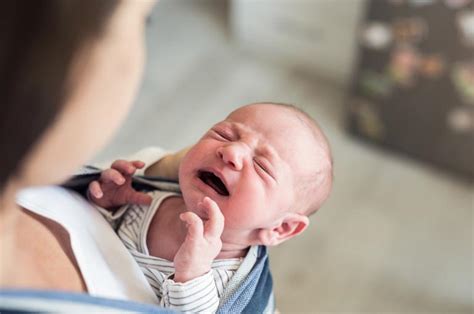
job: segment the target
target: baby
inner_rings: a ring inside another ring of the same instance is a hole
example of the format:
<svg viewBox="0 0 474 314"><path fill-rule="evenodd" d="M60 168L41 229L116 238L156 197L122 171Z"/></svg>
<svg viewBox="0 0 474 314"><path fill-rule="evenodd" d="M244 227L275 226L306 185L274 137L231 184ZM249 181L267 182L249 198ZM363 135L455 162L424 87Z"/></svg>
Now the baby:
<svg viewBox="0 0 474 314"><path fill-rule="evenodd" d="M103 171L99 180L91 183L89 187L89 196L95 204L112 212L114 220L121 216L117 230L118 234L140 266L163 306L183 311L198 312L215 312L219 305L219 298L250 248L258 245L275 246L303 232L309 224L308 216L316 211L328 197L332 184L332 160L329 145L324 135L315 122L305 113L293 106L274 103L256 103L239 108L222 121L213 126L182 158L179 168L179 186L182 194L159 191L144 193L134 190L131 186L131 176L146 165L142 162L119 160L113 163L110 169ZM153 163L144 172L148 175L155 175Z"/></svg>

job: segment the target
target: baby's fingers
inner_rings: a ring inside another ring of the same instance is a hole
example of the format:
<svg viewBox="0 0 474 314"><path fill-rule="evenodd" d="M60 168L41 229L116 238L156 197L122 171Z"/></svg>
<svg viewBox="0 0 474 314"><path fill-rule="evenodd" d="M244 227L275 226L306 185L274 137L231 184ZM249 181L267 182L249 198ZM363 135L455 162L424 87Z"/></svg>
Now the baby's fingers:
<svg viewBox="0 0 474 314"><path fill-rule="evenodd" d="M188 235L191 239L195 239L202 238L203 236L203 223L201 219L194 213L188 211L180 215L180 219L186 223L187 225L188 231Z"/></svg>
<svg viewBox="0 0 474 314"><path fill-rule="evenodd" d="M130 196L129 200L128 201L129 203L143 205L150 205L152 201L152 197L149 195L145 193L139 192L133 192Z"/></svg>
<svg viewBox="0 0 474 314"><path fill-rule="evenodd" d="M101 175L101 180L105 183L114 183L118 185L120 185L124 184L126 180L122 174L117 170L115 169L110 168L105 170L104 170Z"/></svg>
<svg viewBox="0 0 474 314"><path fill-rule="evenodd" d="M143 162L139 161L115 160L111 166L111 168L112 168L120 172L125 175L133 175L137 169L138 168L139 169L143 168L145 164Z"/></svg>
<svg viewBox="0 0 474 314"><path fill-rule="evenodd" d="M145 166L145 163L143 161L135 160L136 161L132 161L132 163L136 168L141 169Z"/></svg>
<svg viewBox="0 0 474 314"><path fill-rule="evenodd" d="M215 201L208 197L205 197L201 204L207 211L209 219L205 224L204 229L204 235L207 237L211 237L220 238L224 228L224 217L219 207Z"/></svg>
<svg viewBox="0 0 474 314"><path fill-rule="evenodd" d="M89 185L89 191L90 195L97 199L99 199L103 197L103 192L101 188L100 183L97 181L92 181Z"/></svg>

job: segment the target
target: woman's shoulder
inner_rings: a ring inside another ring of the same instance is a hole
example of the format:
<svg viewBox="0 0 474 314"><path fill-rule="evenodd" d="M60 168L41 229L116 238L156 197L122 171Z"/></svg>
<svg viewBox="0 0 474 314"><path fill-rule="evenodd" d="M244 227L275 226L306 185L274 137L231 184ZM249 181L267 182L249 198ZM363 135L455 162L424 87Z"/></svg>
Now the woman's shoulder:
<svg viewBox="0 0 474 314"><path fill-rule="evenodd" d="M56 186L48 186L27 189L19 192L17 201L19 205L26 209L57 223L67 232L71 249L87 289L90 294L98 296L132 300L149 303L157 302L156 297L147 284L143 274L114 231L98 211L81 196L75 192ZM48 252L47 248L42 252Z"/></svg>

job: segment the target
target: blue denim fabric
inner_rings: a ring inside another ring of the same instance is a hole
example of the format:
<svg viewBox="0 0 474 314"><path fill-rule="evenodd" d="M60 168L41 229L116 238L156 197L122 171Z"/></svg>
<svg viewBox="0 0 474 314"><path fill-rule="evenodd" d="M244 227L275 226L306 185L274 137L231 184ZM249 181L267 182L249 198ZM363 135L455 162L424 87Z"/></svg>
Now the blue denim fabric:
<svg viewBox="0 0 474 314"><path fill-rule="evenodd" d="M223 304L219 308L217 313L263 313L270 301L273 287L272 277L270 271L267 250L265 246L261 246L260 245L256 264L246 279L241 284L237 291Z"/></svg>
<svg viewBox="0 0 474 314"><path fill-rule="evenodd" d="M161 308L157 306L129 301L118 300L95 297L85 294L50 291L38 290L6 290L0 290L0 313L9 312L11 313L46 312L66 313L71 312L96 312L108 311L121 312L125 311L129 312L152 313L176 313L175 311L168 309Z"/></svg>

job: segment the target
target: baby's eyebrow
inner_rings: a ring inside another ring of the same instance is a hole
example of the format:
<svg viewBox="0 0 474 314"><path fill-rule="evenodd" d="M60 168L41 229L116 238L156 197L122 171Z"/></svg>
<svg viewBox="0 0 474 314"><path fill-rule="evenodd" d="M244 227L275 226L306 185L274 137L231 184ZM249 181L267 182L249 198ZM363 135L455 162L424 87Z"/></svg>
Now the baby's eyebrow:
<svg viewBox="0 0 474 314"><path fill-rule="evenodd" d="M268 158L270 162L275 163L278 158L278 154L274 148L270 145L267 143L260 143L259 147L257 148L257 152L262 155Z"/></svg>
<svg viewBox="0 0 474 314"><path fill-rule="evenodd" d="M236 122L230 121L225 121L225 123L229 125L231 128L240 132L244 132L246 128L246 126L244 124Z"/></svg>
<svg viewBox="0 0 474 314"><path fill-rule="evenodd" d="M231 128L233 132L234 131L237 129L240 130L242 129L240 127L239 129L235 122L230 121L226 120L225 120L223 121L222 121L216 124L215 126L226 126Z"/></svg>

